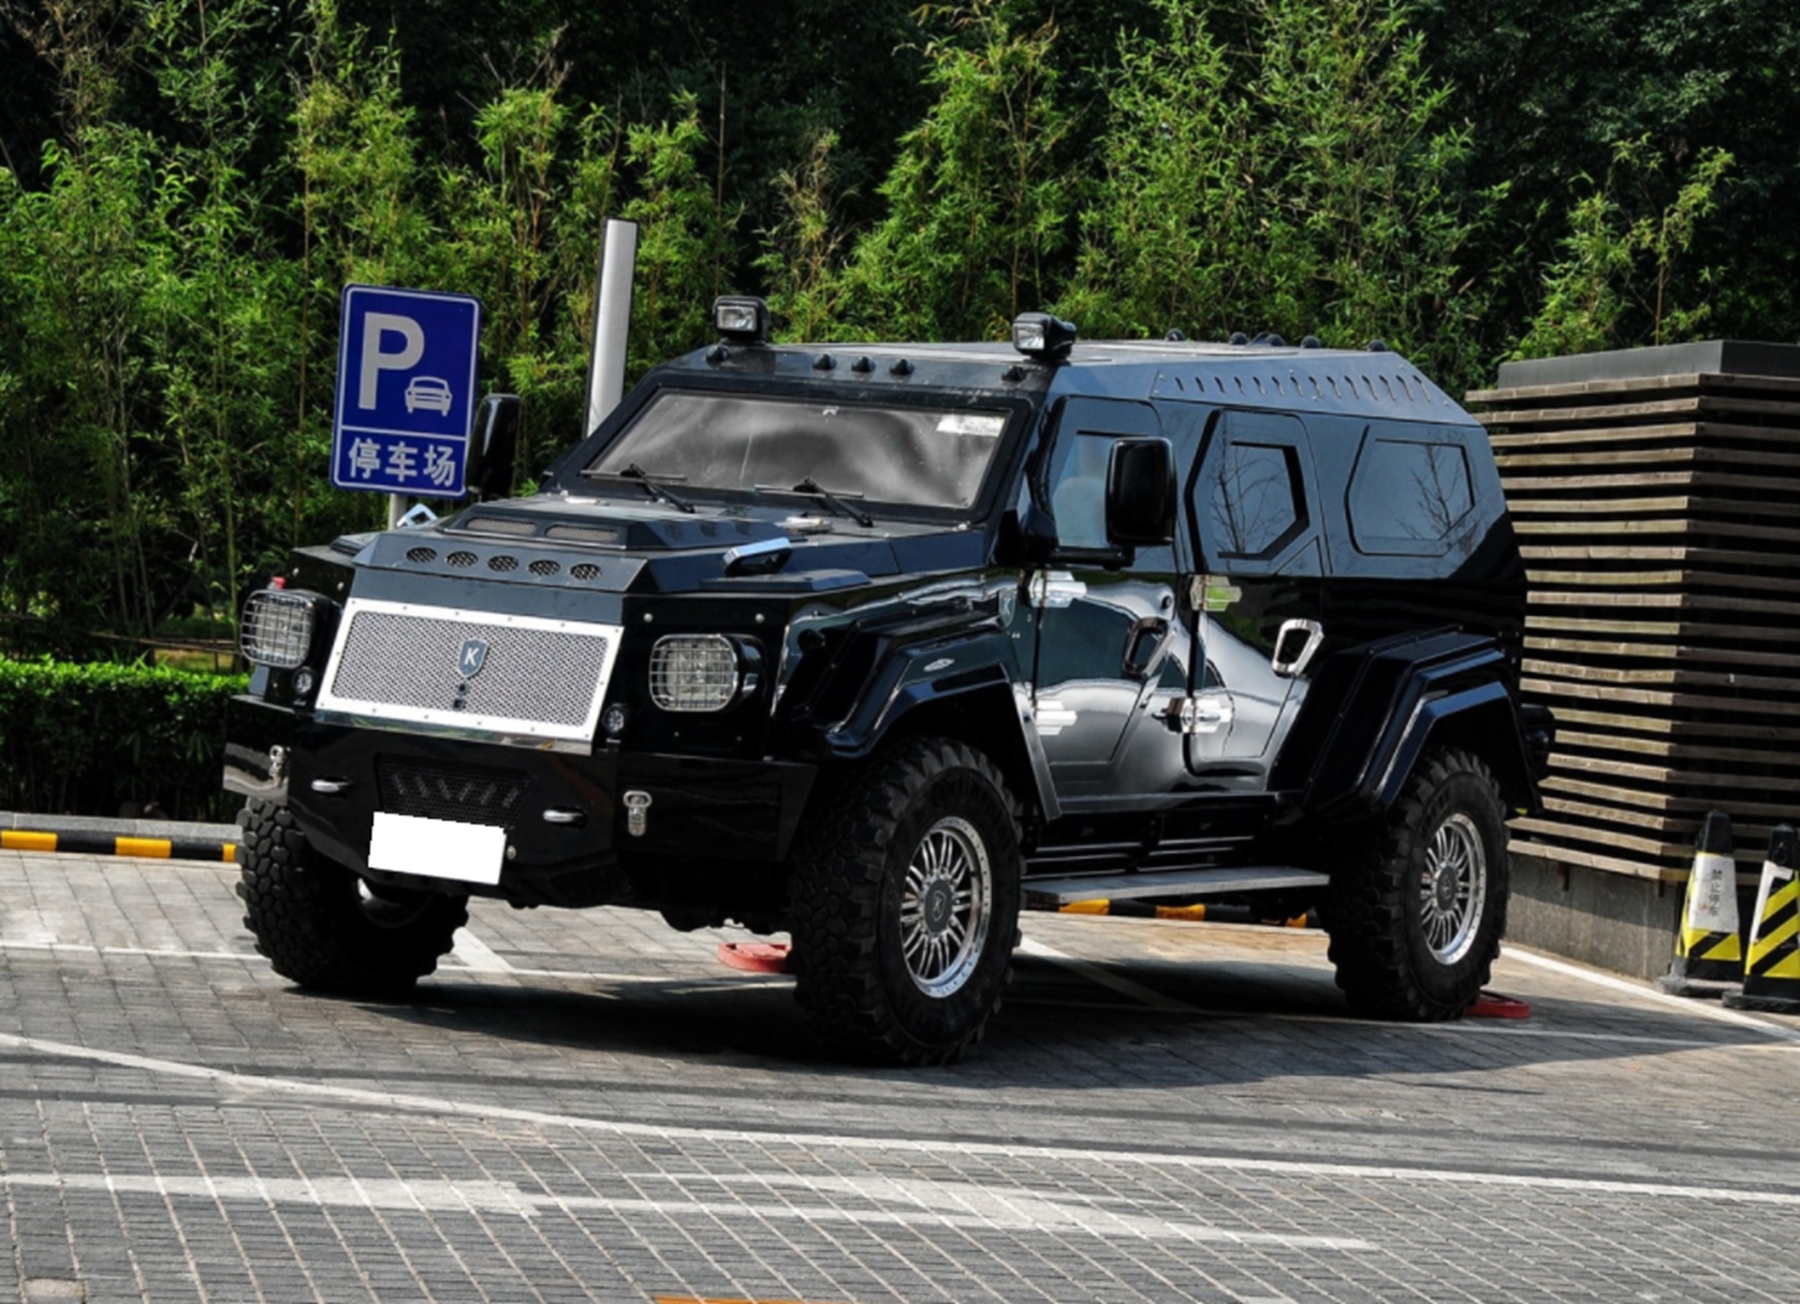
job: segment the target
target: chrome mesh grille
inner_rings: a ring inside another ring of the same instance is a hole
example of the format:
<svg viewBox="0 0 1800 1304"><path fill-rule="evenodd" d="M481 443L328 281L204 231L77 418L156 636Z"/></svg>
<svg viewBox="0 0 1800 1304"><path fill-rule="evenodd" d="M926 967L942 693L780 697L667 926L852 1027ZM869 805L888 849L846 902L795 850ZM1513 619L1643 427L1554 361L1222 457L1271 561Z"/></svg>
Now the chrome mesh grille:
<svg viewBox="0 0 1800 1304"><path fill-rule="evenodd" d="M610 669L618 628L352 600L319 704L321 711L468 731L515 733L579 741L590 737ZM473 648L478 655L474 673L464 673Z"/></svg>

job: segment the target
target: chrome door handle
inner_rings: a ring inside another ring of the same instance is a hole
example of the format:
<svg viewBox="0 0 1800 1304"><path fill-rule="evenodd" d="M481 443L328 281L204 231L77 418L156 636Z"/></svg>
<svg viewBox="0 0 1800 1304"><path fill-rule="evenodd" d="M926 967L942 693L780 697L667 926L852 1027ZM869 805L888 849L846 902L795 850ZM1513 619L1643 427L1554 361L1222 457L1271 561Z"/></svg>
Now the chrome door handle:
<svg viewBox="0 0 1800 1304"><path fill-rule="evenodd" d="M1195 698L1179 699L1172 702L1162 717L1170 729L1185 735L1207 735L1217 733L1231 724L1234 716L1234 707L1230 695L1218 692L1209 692Z"/></svg>
<svg viewBox="0 0 1800 1304"><path fill-rule="evenodd" d="M1276 638L1271 658L1271 669L1278 677L1293 678L1302 674L1317 651L1324 638L1323 626L1318 622L1308 619L1289 619L1282 624ZM1303 632L1307 637L1297 656L1284 659L1283 652L1292 635Z"/></svg>

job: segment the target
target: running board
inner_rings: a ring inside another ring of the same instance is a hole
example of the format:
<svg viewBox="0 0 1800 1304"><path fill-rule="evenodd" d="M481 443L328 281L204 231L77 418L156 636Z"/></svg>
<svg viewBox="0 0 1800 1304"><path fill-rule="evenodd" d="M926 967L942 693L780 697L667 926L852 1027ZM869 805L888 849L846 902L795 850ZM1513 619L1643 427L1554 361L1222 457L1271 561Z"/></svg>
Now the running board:
<svg viewBox="0 0 1800 1304"><path fill-rule="evenodd" d="M1063 905L1084 900L1159 897L1195 898L1271 890L1323 887L1329 880L1326 874L1282 865L1116 874L1070 875L1024 880L1023 887L1028 903L1036 905Z"/></svg>

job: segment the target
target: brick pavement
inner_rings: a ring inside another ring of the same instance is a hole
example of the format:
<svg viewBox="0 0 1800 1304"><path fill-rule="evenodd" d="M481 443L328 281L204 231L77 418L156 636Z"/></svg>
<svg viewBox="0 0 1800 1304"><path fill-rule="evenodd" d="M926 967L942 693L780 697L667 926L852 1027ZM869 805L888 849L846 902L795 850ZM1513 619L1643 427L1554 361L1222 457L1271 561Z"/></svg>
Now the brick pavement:
<svg viewBox="0 0 1800 1304"><path fill-rule="evenodd" d="M624 1300L1003 1301L1774 1300L1800 1300L1800 1121L1800 1020L1722 1015L1512 955L1495 985L1534 1004L1528 1023L1395 1027L1346 1018L1317 934L1150 921L1029 916L1018 980L986 1046L959 1067L907 1072L834 1063L809 1039L784 979L725 970L712 954L723 933L679 934L629 911L521 912L477 902L467 945L405 1006L306 996L269 973L238 926L229 866L0 853L0 1189L21 1300Z"/></svg>

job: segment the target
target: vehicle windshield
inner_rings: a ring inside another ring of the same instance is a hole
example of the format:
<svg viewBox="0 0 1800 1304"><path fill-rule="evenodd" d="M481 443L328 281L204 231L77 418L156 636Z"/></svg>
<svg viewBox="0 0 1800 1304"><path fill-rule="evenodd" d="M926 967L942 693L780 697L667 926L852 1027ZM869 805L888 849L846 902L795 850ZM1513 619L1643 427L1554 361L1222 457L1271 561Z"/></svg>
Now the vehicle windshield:
<svg viewBox="0 0 1800 1304"><path fill-rule="evenodd" d="M809 479L832 494L903 506L966 509L974 503L1005 426L1005 412L962 408L842 402L827 403L775 397L665 390L654 396L627 429L585 468L584 474L628 476L634 463L654 480L675 482L684 493L697 489L794 491Z"/></svg>

